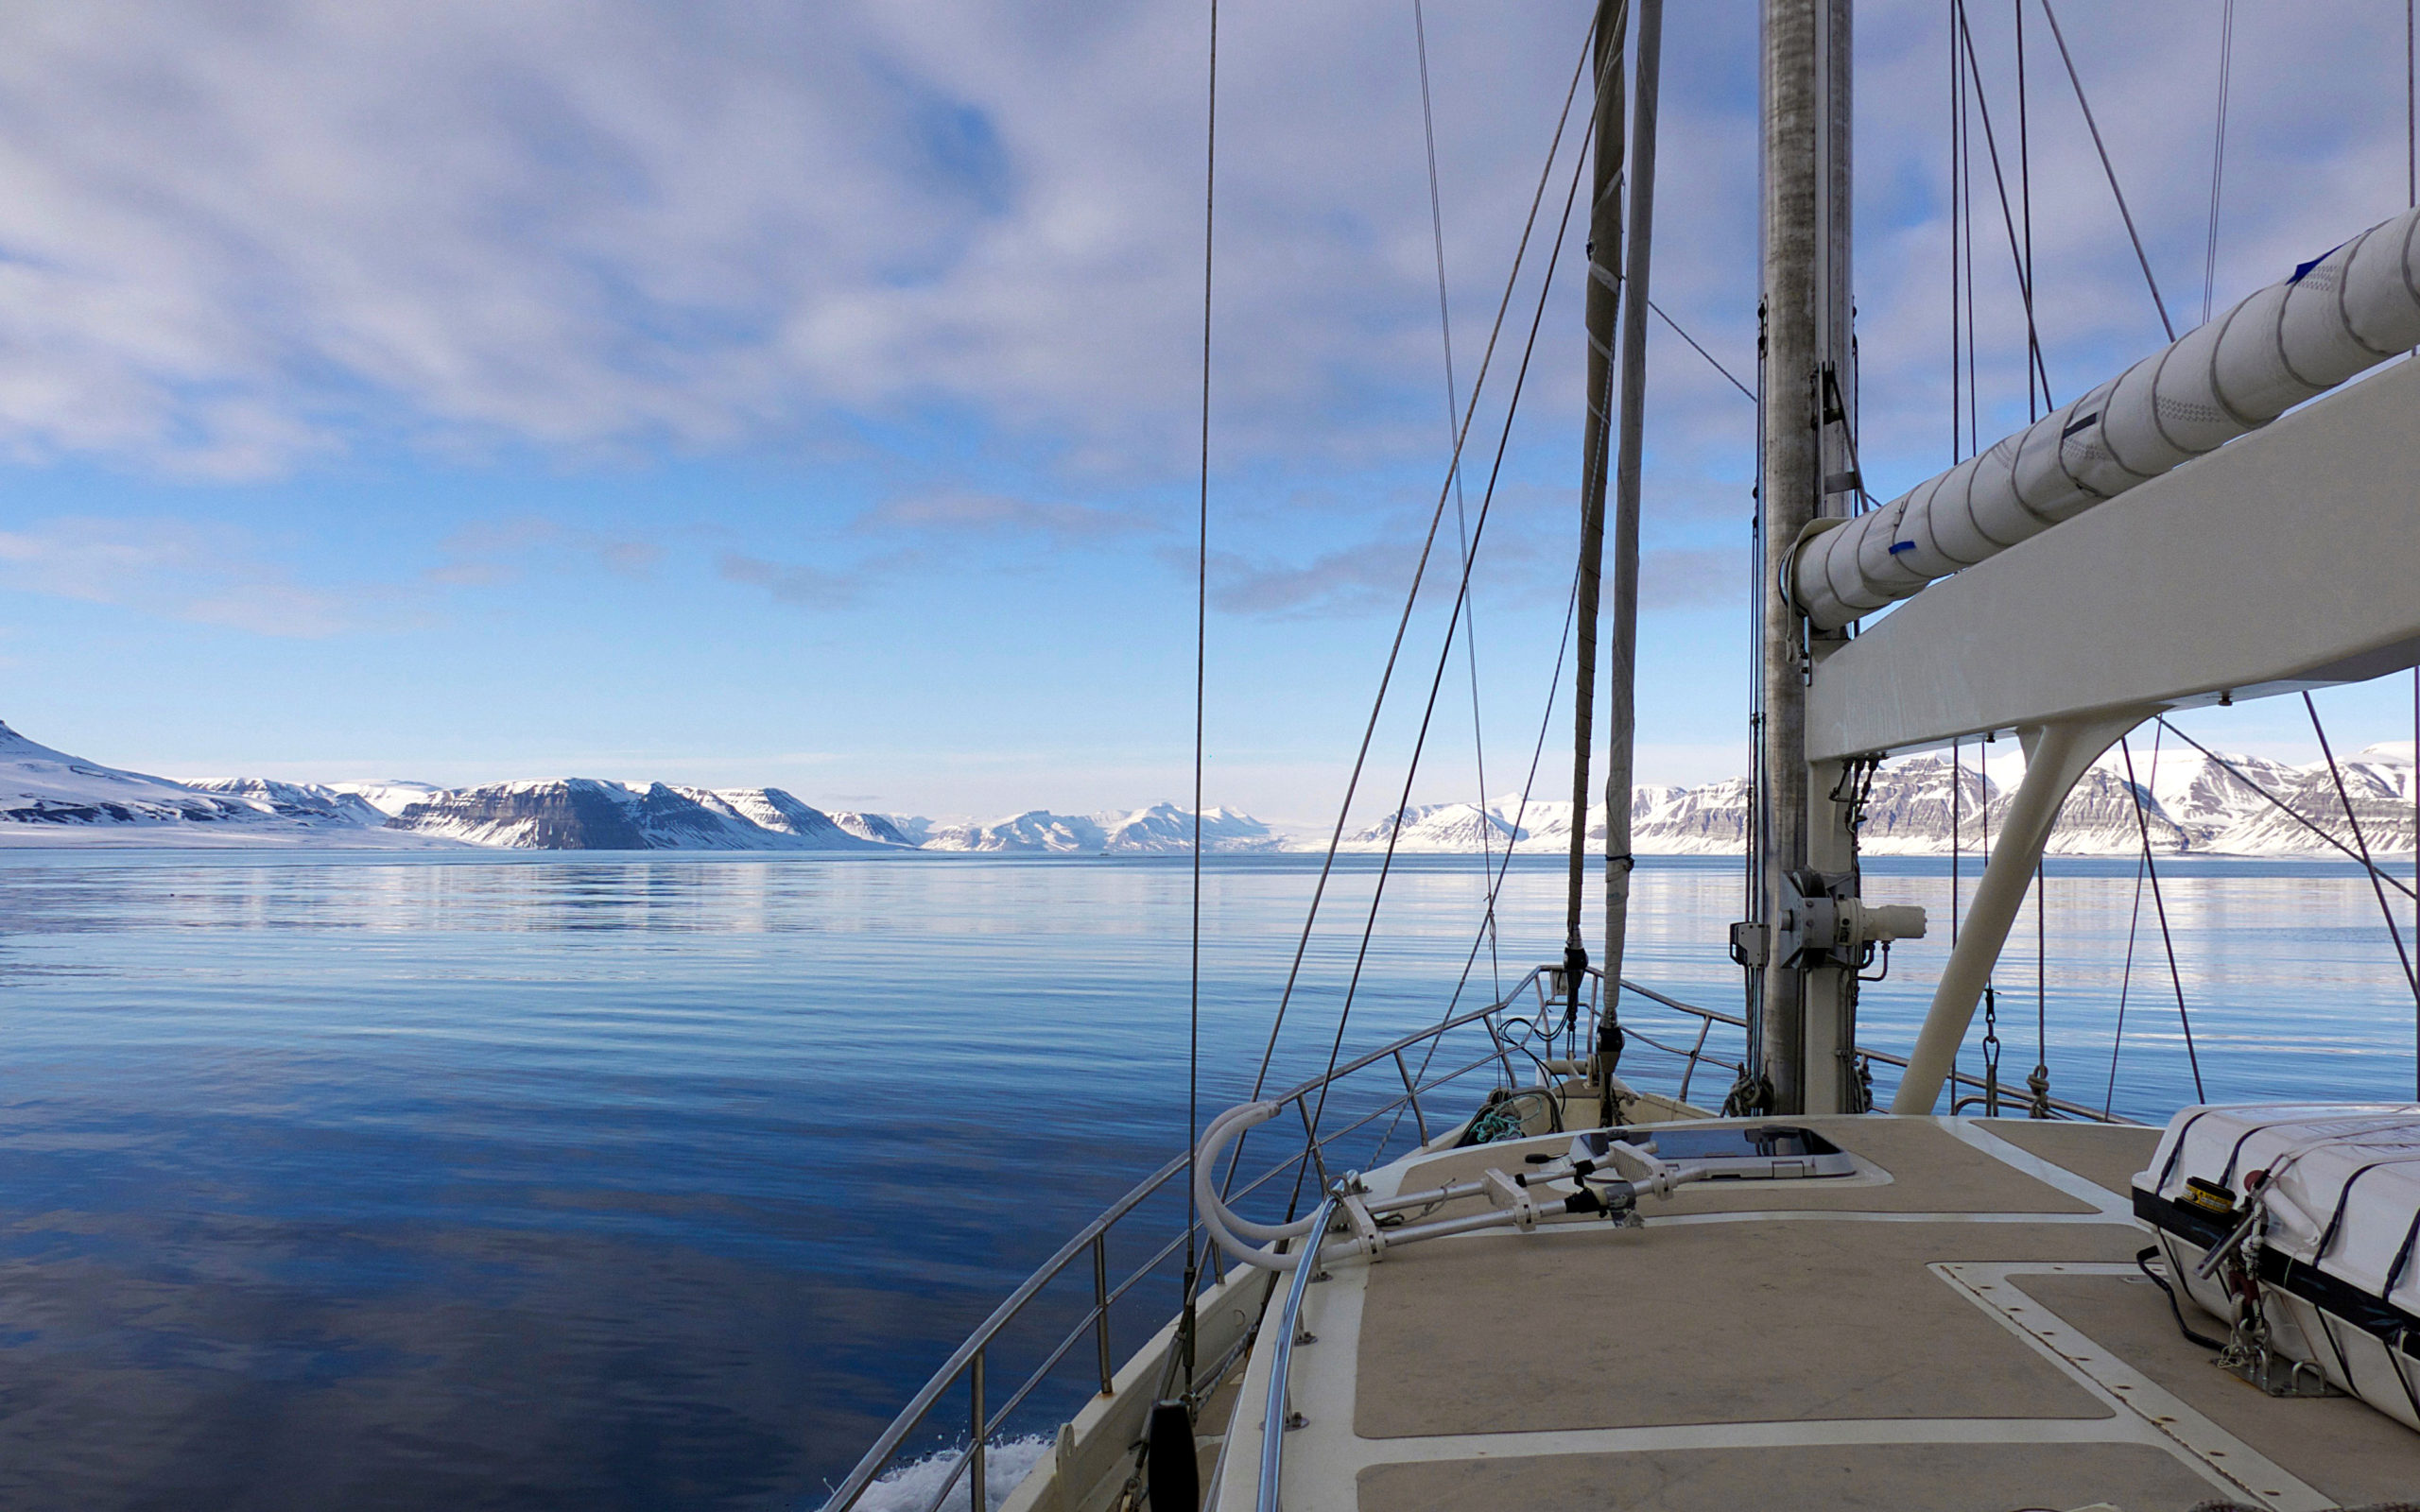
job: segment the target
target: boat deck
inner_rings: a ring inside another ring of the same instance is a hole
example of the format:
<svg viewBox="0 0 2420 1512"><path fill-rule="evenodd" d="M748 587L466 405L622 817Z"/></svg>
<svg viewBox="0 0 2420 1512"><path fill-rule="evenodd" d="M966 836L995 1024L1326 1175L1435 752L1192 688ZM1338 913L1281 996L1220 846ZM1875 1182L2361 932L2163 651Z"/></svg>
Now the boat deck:
<svg viewBox="0 0 2420 1512"><path fill-rule="evenodd" d="M2166 1299L2133 1263L2147 1240L2132 1216L2129 1178L2151 1156L2157 1130L2103 1125L1869 1116L1787 1120L1820 1130L1858 1160L1851 1177L1711 1183L1640 1201L1645 1228L1588 1222L1443 1238L1390 1251L1377 1264L1336 1263L1307 1289L1288 1393L1301 1424L1283 1435L1281 1502L1292 1509L1631 1508L1695 1512L1748 1507L1946 1509L2084 1508L2175 1512L2213 1500L2282 1509L2356 1506L2420 1494L2420 1436L2353 1399L2269 1399L2180 1336ZM1403 1159L1367 1178L1375 1195L1425 1189L1569 1145L1564 1135ZM1254 1507L1270 1350L1261 1348L1245 1376L1216 1502L1230 1512Z"/></svg>

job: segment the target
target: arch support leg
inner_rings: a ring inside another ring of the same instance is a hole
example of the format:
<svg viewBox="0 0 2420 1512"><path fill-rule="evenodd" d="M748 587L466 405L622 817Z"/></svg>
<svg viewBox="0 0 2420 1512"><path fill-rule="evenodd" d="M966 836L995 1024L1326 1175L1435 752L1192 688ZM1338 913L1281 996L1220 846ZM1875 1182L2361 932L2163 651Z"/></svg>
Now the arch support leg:
<svg viewBox="0 0 2420 1512"><path fill-rule="evenodd" d="M2153 711L2138 711L2019 730L2028 764L1937 988L1891 1109L1895 1114L1931 1114L1971 1022L1983 988L1997 960L2059 814L2074 784L2100 756Z"/></svg>

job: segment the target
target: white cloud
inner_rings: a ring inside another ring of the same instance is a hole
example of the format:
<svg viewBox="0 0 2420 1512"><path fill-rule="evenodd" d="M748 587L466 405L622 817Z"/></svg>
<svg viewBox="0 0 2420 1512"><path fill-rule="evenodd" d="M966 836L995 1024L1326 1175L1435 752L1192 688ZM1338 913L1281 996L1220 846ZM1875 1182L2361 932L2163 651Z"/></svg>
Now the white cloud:
<svg viewBox="0 0 2420 1512"><path fill-rule="evenodd" d="M350 448L406 441L451 455L515 445L575 457L652 445L710 449L813 440L852 417L911 426L960 415L977 446L1041 447L1063 480L1180 478L1190 466L1199 314L1202 13L1174 3L1088 10L973 0L921 5L405 0L171 7L44 0L15 9L0 84L0 452L26 461L93 455L224 478L268 475ZM1408 8L1383 0L1307 8L1238 0L1224 8L1215 446L1223 463L1340 469L1443 455L1427 210ZM2242 9L2220 274L2222 300L2390 210L2401 198L2399 30L2375 7L2327 0L2308 8ZM1938 5L1871 0L1859 9L1861 278L1869 468L1882 485L1945 453L1944 25ZM1446 222L1466 388L1585 21L1569 9L1492 6L1430 16ZM1738 372L1751 368L1754 300L1754 17L1724 9L1669 32L1657 299ZM2215 46L2207 6L2070 7L2067 32L2175 309L2197 311ZM2150 344L2149 307L2044 27L2031 34L2034 232L2054 377L2080 387ZM1695 355L1659 333L1651 477L1733 476L1747 437L1746 406ZM2010 403L2015 314L1992 200L1978 218L1990 397ZM1539 436L1577 423L1568 278L1530 383ZM1978 12L2004 152L2014 147L2004 15ZM982 494L944 480L877 515L894 523ZM1021 504L988 518L1065 533L1108 521Z"/></svg>
<svg viewBox="0 0 2420 1512"><path fill-rule="evenodd" d="M396 621L401 606L393 591L362 584L338 592L298 583L242 532L212 528L172 519L59 518L19 531L0 532L0 580L17 590L102 604L129 606L177 619L281 637L320 638Z"/></svg>

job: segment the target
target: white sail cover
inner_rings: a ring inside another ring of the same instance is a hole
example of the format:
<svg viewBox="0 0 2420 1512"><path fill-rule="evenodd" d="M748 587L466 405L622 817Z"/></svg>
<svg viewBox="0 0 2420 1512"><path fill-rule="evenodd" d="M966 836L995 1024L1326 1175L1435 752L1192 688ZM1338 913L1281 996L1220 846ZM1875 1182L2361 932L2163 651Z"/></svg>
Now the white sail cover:
<svg viewBox="0 0 2420 1512"><path fill-rule="evenodd" d="M2250 1173L2268 1172L2266 1245L2285 1256L2407 1313L2420 1315L2420 1256L2410 1254L2420 1211L2420 1104L2396 1105L2279 1105L2187 1108L2174 1116L2148 1170L2135 1178L2136 1191L2170 1200L2184 1195L2188 1177L2219 1183L2241 1197Z"/></svg>
<svg viewBox="0 0 2420 1512"><path fill-rule="evenodd" d="M2043 420L1874 510L1807 540L1797 554L1787 585L1798 607L1819 630L1843 626L2265 424L2288 409L2420 344L2420 210L2412 210L2373 228L2272 284Z"/></svg>

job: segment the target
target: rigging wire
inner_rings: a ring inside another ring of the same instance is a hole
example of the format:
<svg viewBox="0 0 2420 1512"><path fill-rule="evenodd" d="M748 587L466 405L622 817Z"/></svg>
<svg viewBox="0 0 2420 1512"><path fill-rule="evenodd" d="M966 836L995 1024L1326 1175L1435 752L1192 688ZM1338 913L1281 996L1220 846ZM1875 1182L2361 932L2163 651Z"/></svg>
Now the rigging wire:
<svg viewBox="0 0 2420 1512"><path fill-rule="evenodd" d="M2415 1002L2420 1004L2420 975L2415 975L2413 962L2380 881L2380 870L2371 862L2369 850L2357 814L2310 693L2305 690L2302 696L2361 860L2369 871L2371 883L2405 975L2415 995Z"/></svg>
<svg viewBox="0 0 2420 1512"><path fill-rule="evenodd" d="M1412 0L1428 189L1443 357L1449 438L1455 430L1460 404L1455 369L1442 219L1442 202L1422 0ZM1479 820L1478 828L1484 872L1492 861L1483 731L1474 609L1463 635L1468 663ZM1457 460L1452 475L1459 541L1466 568L1473 549L1465 513L1462 472ZM1495 900L1491 891L1482 923L1491 956L1491 971L1500 997L1500 966L1496 947Z"/></svg>
<svg viewBox="0 0 2420 1512"><path fill-rule="evenodd" d="M1409 759L1344 998L1340 1009L1329 1057L1321 1081L1319 1097L1308 1121L1308 1135L1316 1160L1318 1131L1366 961L1402 830L1402 816L1409 802L1463 610L1468 600L1471 572L1466 560L1448 621L1436 672ZM1492 467L1474 527L1472 544L1474 554L1484 533L1556 272L1557 258L1548 256L1531 325L1515 374ZM1580 178L1588 162L1584 154L1577 160L1553 247L1558 252L1566 237ZM1574 816L1575 828L1584 827L1584 812ZM1303 1171L1298 1169L1295 1191L1298 1198Z"/></svg>
<svg viewBox="0 0 2420 1512"><path fill-rule="evenodd" d="M1566 617L1558 644L1558 655L1548 682L1548 694L1533 752L1504 852L1496 866L1489 895L1492 911L1505 882L1513 849L1517 846L1561 691L1563 668L1570 651L1573 625L1577 610L1577 565L1575 561L1573 580L1566 596ZM1440 1022L1452 1019L1466 988L1486 931L1484 924L1480 934L1475 936L1453 993L1440 1016ZM1409 1080L1416 1087L1432 1063L1442 1037L1431 1036L1418 1069ZM1404 1109L1399 1108L1379 1145L1381 1151L1401 1121ZM1503 1001L1499 987L1497 1004Z"/></svg>
<svg viewBox="0 0 2420 1512"><path fill-rule="evenodd" d="M1193 1388L1196 1289L1201 1268L1194 1235L1199 1219L1191 1173L1201 1131L1199 1113L1201 936L1202 809L1206 711L1206 645L1207 564L1216 186L1218 0L1210 0L1205 146L1203 278L1197 577L1197 628L1194 726L1187 1086L1187 1219L1183 1314L1184 1351L1187 1392Z"/></svg>
<svg viewBox="0 0 2420 1512"><path fill-rule="evenodd" d="M2129 237L2166 335L2172 343L2176 334L2139 234L2117 176L2050 1L2042 0L2043 9Z"/></svg>
<svg viewBox="0 0 2420 1512"><path fill-rule="evenodd" d="M1520 240L1472 392L1466 403L1445 485L1442 488L1393 636L1357 755L1261 1059L1253 1083L1252 1097L1257 1099L1263 1091L1340 844L1374 734L1450 494L1453 472L1459 465L1526 256L1582 77L1594 48L1583 43ZM1239 1160L1243 1141L1240 1137L1234 1147Z"/></svg>
<svg viewBox="0 0 2420 1512"><path fill-rule="evenodd" d="M1755 397L1754 392L1717 359L1651 298L1646 301L1650 310L1664 320L1668 327L1695 351L1722 377L1754 404Z"/></svg>
<svg viewBox="0 0 2420 1512"><path fill-rule="evenodd" d="M1964 74L1958 75L1958 172L1962 180L1961 219L1965 225L1965 314L1967 318L1967 448L1965 455L1982 451L1982 389L1975 364L1975 129L1967 122L1967 90ZM1958 35L1950 39L1950 69L1958 65ZM1965 4L1958 6L1962 31L1965 31ZM1982 760L1982 750L1977 750L1975 760Z"/></svg>
<svg viewBox="0 0 2420 1512"><path fill-rule="evenodd" d="M1959 936L1962 848L1962 742L1952 739L1952 781L1951 789L1952 845L1950 941L1954 950Z"/></svg>
<svg viewBox="0 0 2420 1512"><path fill-rule="evenodd" d="M2131 974L2136 948L2145 879L2151 861L2146 816L2140 789L2133 783L2130 773L2129 784L2137 819L2145 842L2139 858L2132 906L2112 1049L2109 1077L2104 1100L2103 1120L2109 1119L2114 1108L2114 1096L2127 1008L2131 990ZM2161 731L2155 730L2151 777L2152 783L2156 784Z"/></svg>
<svg viewBox="0 0 2420 1512"><path fill-rule="evenodd" d="M2161 715L2157 721L2168 732L2175 734L2284 815L2357 863L2363 858L2349 846L2275 796L2223 756L2210 750ZM2367 868L2373 879L2411 896L2414 896L2413 887L2372 864Z"/></svg>
<svg viewBox="0 0 2420 1512"><path fill-rule="evenodd" d="M1962 213L1961 172L1963 121L1962 76L1959 65L1958 32L1954 26L1949 31L1949 88L1950 114L1948 148L1949 160L1949 349L1952 467L1962 459L1963 421L1961 361L1962 335L1960 324L1960 261L1962 239ZM1957 902L1956 838L1953 827L1953 919ZM1957 744L1953 741L1953 769L1957 763ZM1953 807L1957 798L1953 787Z"/></svg>
<svg viewBox="0 0 2420 1512"><path fill-rule="evenodd" d="M2035 404L2033 373L2043 363L2030 292L2036 286L2031 197L2030 153L2030 97L2027 82L2024 0L2012 0L2014 13L2021 214L2023 225L2023 282L2029 295L2026 307L2029 353L2029 422L2039 418ZM2041 385L2041 399L2047 405L2048 387L2046 372Z"/></svg>
<svg viewBox="0 0 2420 1512"><path fill-rule="evenodd" d="M1962 5L1957 12L1957 23L1964 43L1965 59L1972 79L1975 104L1984 129L1987 151L1992 167L2027 324L2029 359L2032 370L2029 374L2029 398L2031 403L2033 385L2038 377L2041 400L2055 405L2035 331L2033 291L2030 269L2023 255L2015 215L2010 199L1988 104L1988 94L1979 74L1979 62Z"/></svg>
<svg viewBox="0 0 2420 1512"><path fill-rule="evenodd" d="M2141 800L2141 790L2135 780L2129 741L2121 736L2120 747L2126 767L2128 783L2135 793L2136 816L2142 838L2143 868L2148 878L2169 965L2174 993L2196 1091L2196 1101L2206 1101L2173 941L2149 837L2147 817ZM2113 1047L2113 1086L2116 1052ZM2171 730L2164 718L2159 723Z"/></svg>
<svg viewBox="0 0 2420 1512"><path fill-rule="evenodd" d="M2202 320L2205 325L2212 317L2225 150L2226 122L2229 104L2235 0L2223 0L2221 23L2221 41L2216 118L2214 134Z"/></svg>
<svg viewBox="0 0 2420 1512"><path fill-rule="evenodd" d="M2048 1118L2047 1097L2048 1082L2047 1060L2047 868L2046 861L2036 859L2035 907L2037 930L2036 985L2037 988L2037 1064L2029 1079L2029 1089L2032 1095L2032 1117Z"/></svg>

